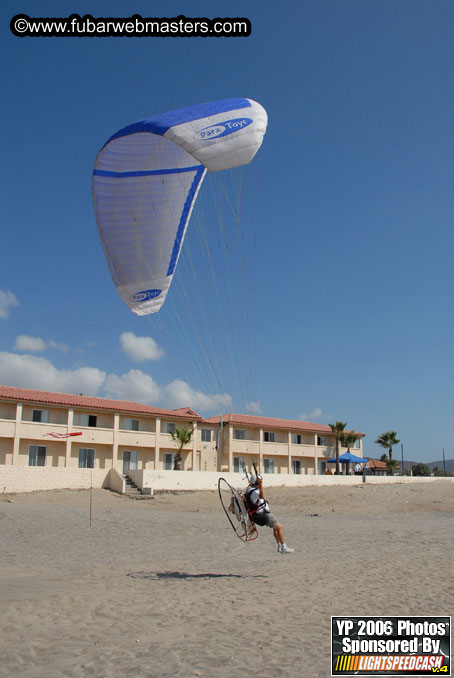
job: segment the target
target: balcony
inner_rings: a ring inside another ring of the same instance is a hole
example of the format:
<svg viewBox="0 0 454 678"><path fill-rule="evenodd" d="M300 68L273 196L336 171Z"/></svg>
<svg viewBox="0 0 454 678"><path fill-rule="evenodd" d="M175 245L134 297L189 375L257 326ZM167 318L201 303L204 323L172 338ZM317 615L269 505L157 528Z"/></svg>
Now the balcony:
<svg viewBox="0 0 454 678"><path fill-rule="evenodd" d="M148 448L156 446L156 435L154 432L142 431L138 431L120 430L118 434L118 445L125 446L144 447Z"/></svg>
<svg viewBox="0 0 454 678"><path fill-rule="evenodd" d="M288 443L268 442L262 442L262 455L265 457L284 456L288 456L289 451L289 447Z"/></svg>
<svg viewBox="0 0 454 678"><path fill-rule="evenodd" d="M227 453L229 449L229 444L231 451L235 454L246 454L259 455L260 449L260 442L252 440L244 440L232 439L225 445L224 452Z"/></svg>
<svg viewBox="0 0 454 678"><path fill-rule="evenodd" d="M9 438L13 438L15 433L15 421L8 420L4 419L0 420L2 422L1 429L1 437Z"/></svg>

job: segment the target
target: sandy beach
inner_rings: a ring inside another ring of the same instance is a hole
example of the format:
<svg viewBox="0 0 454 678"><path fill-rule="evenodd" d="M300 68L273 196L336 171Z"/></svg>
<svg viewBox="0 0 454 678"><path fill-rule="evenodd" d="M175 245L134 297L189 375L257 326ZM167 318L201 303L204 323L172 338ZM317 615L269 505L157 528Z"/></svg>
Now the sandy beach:
<svg viewBox="0 0 454 678"><path fill-rule="evenodd" d="M279 556L270 529L261 528L258 540L244 545L235 536L222 512L216 492L155 495L152 499L136 500L104 490L93 490L93 520L89 527L89 491L54 491L0 496L1 563L0 678L45 678L240 677L323 677L330 676L330 615L448 615L454 613L452 580L454 499L454 483L444 482L409 485L272 489L266 493L274 513L284 524L287 544L296 549L293 555Z"/></svg>

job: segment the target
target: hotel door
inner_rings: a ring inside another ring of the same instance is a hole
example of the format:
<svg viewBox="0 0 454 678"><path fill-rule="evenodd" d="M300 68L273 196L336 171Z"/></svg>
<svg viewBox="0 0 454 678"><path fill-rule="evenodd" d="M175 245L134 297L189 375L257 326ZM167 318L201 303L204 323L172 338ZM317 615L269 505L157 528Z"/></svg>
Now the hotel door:
<svg viewBox="0 0 454 678"><path fill-rule="evenodd" d="M123 474L126 474L130 470L137 470L137 451L129 451L125 450L123 453Z"/></svg>

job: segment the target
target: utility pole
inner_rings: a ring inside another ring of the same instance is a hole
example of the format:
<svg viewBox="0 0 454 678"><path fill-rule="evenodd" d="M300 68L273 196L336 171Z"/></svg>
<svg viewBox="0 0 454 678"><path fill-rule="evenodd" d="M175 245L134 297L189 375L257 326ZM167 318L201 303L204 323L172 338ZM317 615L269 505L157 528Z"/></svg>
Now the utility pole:
<svg viewBox="0 0 454 678"><path fill-rule="evenodd" d="M445 475L446 473L445 458L445 454L444 447L442 448L443 452L443 471Z"/></svg>
<svg viewBox="0 0 454 678"><path fill-rule="evenodd" d="M401 476L405 475L404 474L404 462L403 447L403 443L401 443Z"/></svg>

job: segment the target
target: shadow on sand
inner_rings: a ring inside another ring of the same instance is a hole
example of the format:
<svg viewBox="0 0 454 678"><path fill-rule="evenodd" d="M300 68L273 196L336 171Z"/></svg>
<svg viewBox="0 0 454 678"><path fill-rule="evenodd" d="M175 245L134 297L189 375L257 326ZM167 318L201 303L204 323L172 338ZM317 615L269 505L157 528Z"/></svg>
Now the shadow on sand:
<svg viewBox="0 0 454 678"><path fill-rule="evenodd" d="M266 578L266 575L247 575L227 573L194 573L174 571L154 572L149 572L141 571L139 572L133 572L127 573L127 576L134 579L152 580L163 579L176 579L187 580L200 578L201 579L228 578L239 578L243 579L248 578Z"/></svg>

